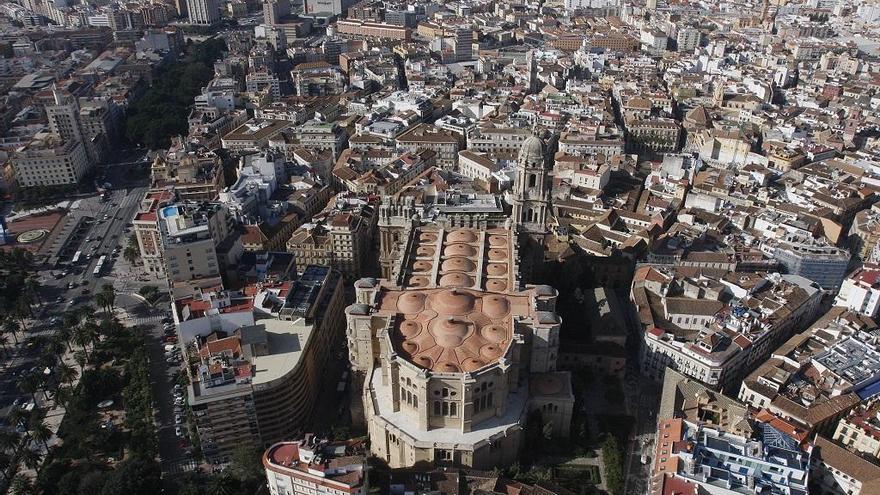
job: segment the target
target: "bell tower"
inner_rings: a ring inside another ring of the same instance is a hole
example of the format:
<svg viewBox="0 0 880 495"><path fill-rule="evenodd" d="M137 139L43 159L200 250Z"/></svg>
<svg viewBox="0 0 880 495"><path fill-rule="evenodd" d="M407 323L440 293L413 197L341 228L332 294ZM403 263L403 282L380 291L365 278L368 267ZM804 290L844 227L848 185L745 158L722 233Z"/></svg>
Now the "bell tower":
<svg viewBox="0 0 880 495"><path fill-rule="evenodd" d="M514 196L512 216L514 225L518 231L530 234L543 235L547 230L546 222L550 201L550 185L546 162L544 141L535 136L531 136L524 141L518 155L517 174L514 186Z"/></svg>

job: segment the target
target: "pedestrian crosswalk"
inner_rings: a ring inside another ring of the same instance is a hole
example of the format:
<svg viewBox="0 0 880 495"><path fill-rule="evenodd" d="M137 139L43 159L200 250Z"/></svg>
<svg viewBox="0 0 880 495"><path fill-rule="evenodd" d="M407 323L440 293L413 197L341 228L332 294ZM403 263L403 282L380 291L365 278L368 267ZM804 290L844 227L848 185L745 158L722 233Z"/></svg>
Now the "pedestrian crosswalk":
<svg viewBox="0 0 880 495"><path fill-rule="evenodd" d="M172 475L180 474L186 472L190 472L195 470L198 464L193 458L182 458L180 459L167 461L163 461L162 465L162 469L165 474Z"/></svg>
<svg viewBox="0 0 880 495"><path fill-rule="evenodd" d="M141 317L134 317L130 315L121 315L120 320L123 324L127 326L146 325L157 323L161 321L163 317L162 315L147 316Z"/></svg>

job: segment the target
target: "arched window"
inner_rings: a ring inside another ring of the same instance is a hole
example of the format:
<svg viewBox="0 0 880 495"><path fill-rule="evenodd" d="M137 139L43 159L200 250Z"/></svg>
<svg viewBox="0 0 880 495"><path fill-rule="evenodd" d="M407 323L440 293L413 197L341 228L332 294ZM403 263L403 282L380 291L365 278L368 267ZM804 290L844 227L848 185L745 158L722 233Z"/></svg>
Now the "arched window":
<svg viewBox="0 0 880 495"><path fill-rule="evenodd" d="M433 407L434 411L434 415L437 416L441 415L441 402L439 401L434 401L434 405Z"/></svg>
<svg viewBox="0 0 880 495"><path fill-rule="evenodd" d="M534 187L536 186L537 176L536 174L530 174L529 177L529 186L527 187Z"/></svg>
<svg viewBox="0 0 880 495"><path fill-rule="evenodd" d="M457 403L453 402L451 403L450 404L450 415L454 417L457 416Z"/></svg>
<svg viewBox="0 0 880 495"><path fill-rule="evenodd" d="M487 401L488 407L493 407L493 393L491 392L490 391L487 395Z"/></svg>

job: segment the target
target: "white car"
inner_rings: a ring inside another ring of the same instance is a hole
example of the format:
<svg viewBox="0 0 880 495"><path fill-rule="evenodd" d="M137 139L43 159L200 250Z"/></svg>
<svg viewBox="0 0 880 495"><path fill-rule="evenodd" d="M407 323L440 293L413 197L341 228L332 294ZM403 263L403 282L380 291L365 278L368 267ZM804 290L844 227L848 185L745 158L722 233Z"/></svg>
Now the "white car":
<svg viewBox="0 0 880 495"><path fill-rule="evenodd" d="M175 424L179 424L178 425L182 423L182 417L180 414L176 414L174 420L175 418Z"/></svg>
<svg viewBox="0 0 880 495"><path fill-rule="evenodd" d="M182 428L179 426L178 425L175 429L175 432L176 436L181 438L184 436Z"/></svg>

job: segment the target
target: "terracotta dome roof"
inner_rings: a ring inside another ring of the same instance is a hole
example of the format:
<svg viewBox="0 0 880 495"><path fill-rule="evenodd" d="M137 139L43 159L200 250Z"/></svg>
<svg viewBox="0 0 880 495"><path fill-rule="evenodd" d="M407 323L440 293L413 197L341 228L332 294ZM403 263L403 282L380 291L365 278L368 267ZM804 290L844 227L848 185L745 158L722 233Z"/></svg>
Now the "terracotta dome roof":
<svg viewBox="0 0 880 495"><path fill-rule="evenodd" d="M478 369L488 364L482 360L474 358L467 358L461 363L461 367L463 371L468 372L476 371Z"/></svg>
<svg viewBox="0 0 880 495"><path fill-rule="evenodd" d="M424 309L425 295L419 292L406 292L400 296L397 302L397 306L398 310L405 314L412 314L420 312Z"/></svg>
<svg viewBox="0 0 880 495"><path fill-rule="evenodd" d="M498 279L491 279L486 282L486 289L490 291L499 292L504 292L507 288L507 284L505 281Z"/></svg>
<svg viewBox="0 0 880 495"><path fill-rule="evenodd" d="M448 287L465 288L473 286L474 283L472 278L467 274L460 272L451 272L440 277L439 284L442 287Z"/></svg>
<svg viewBox="0 0 880 495"><path fill-rule="evenodd" d="M458 230L452 232L447 235L447 242L454 243L458 242L469 243L475 242L477 240L477 236L472 231L466 230Z"/></svg>
<svg viewBox="0 0 880 495"><path fill-rule="evenodd" d="M553 395L562 391L564 387L564 384L558 375L545 374L534 379L535 381L534 385L536 390L543 395Z"/></svg>
<svg viewBox="0 0 880 495"><path fill-rule="evenodd" d="M490 275L503 275L507 273L507 267L505 264L493 263L489 263L486 268L486 272Z"/></svg>
<svg viewBox="0 0 880 495"><path fill-rule="evenodd" d="M485 339L491 343L495 343L496 344L501 342L508 338L508 331L503 325L486 325L480 329L480 335Z"/></svg>
<svg viewBox="0 0 880 495"><path fill-rule="evenodd" d="M433 361L430 357L422 355L423 356L418 356L414 359L414 363L419 366L428 369L433 369Z"/></svg>
<svg viewBox="0 0 880 495"><path fill-rule="evenodd" d="M494 360L500 357L503 353L503 349L496 344L488 344L480 347L480 356L485 359L490 360Z"/></svg>
<svg viewBox="0 0 880 495"><path fill-rule="evenodd" d="M417 272L426 272L432 270L433 265L430 261L420 260L413 262L412 269Z"/></svg>
<svg viewBox="0 0 880 495"><path fill-rule="evenodd" d="M461 371L459 367L453 363L445 362L447 363L442 363L437 367L437 371L441 372L456 373Z"/></svg>
<svg viewBox="0 0 880 495"><path fill-rule="evenodd" d="M505 296L493 294L482 298L482 309L485 314L491 318L495 319L500 318L508 314L510 307L509 301Z"/></svg>
<svg viewBox="0 0 880 495"><path fill-rule="evenodd" d="M462 257L451 257L442 262L441 267L442 271L454 271L471 272L476 268L475 264L470 259Z"/></svg>
<svg viewBox="0 0 880 495"><path fill-rule="evenodd" d="M488 238L490 246L495 247L501 247L507 245L507 238L503 236L497 235L492 235Z"/></svg>
<svg viewBox="0 0 880 495"><path fill-rule="evenodd" d="M402 347L403 351L411 355L417 354L419 351L419 347L417 343L412 341L406 341L402 343Z"/></svg>
<svg viewBox="0 0 880 495"><path fill-rule="evenodd" d="M470 313L474 308L474 298L470 293L458 290L454 289L445 290L432 296L431 303L432 308L442 315L464 315Z"/></svg>
<svg viewBox="0 0 880 495"><path fill-rule="evenodd" d="M444 255L449 256L462 256L467 257L474 256L478 253L475 248L467 244L461 243L454 243L447 245L444 249Z"/></svg>
<svg viewBox="0 0 880 495"><path fill-rule="evenodd" d="M437 235L432 233L422 233L419 238L420 241L427 242L436 242L437 239Z"/></svg>
<svg viewBox="0 0 880 495"><path fill-rule="evenodd" d="M416 251L417 256L432 256L434 255L436 251L434 247L428 246L419 246Z"/></svg>
<svg viewBox="0 0 880 495"><path fill-rule="evenodd" d="M427 286L429 282L427 277L416 275L409 278L408 284L410 287L414 287L418 288Z"/></svg>
<svg viewBox="0 0 880 495"><path fill-rule="evenodd" d="M468 322L460 319L450 317L435 321L431 328L431 333L435 338L437 345L446 348L455 348L461 345L470 332L470 327Z"/></svg>
<svg viewBox="0 0 880 495"><path fill-rule="evenodd" d="M488 251L488 256L490 260L497 261L503 261L507 259L507 250L493 248Z"/></svg>
<svg viewBox="0 0 880 495"><path fill-rule="evenodd" d="M421 331L421 324L415 321L411 320L405 320L400 324L399 329L401 333L405 338L410 339L416 337Z"/></svg>

